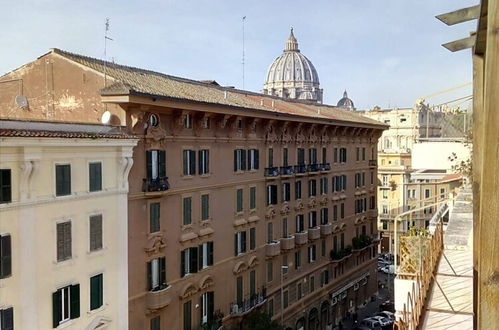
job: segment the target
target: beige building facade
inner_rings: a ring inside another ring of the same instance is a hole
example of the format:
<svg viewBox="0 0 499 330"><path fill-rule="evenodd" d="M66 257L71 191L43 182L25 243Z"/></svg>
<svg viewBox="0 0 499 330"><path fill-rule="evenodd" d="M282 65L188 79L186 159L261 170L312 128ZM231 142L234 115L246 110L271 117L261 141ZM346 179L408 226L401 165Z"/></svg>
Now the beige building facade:
<svg viewBox="0 0 499 330"><path fill-rule="evenodd" d="M0 229L1 248L0 305L3 326L7 329L127 329L128 325L127 212L128 172L132 164L132 148L137 142L121 132L102 125L88 125L0 120L0 170L1 174Z"/></svg>
<svg viewBox="0 0 499 330"><path fill-rule="evenodd" d="M376 221L376 163L378 138L387 126L354 113L330 106L290 100L174 77L141 69L106 64L98 60L54 49L29 65L35 75L47 62L52 63L56 89L74 77L84 77L73 90L53 90L54 98L63 93L82 95L82 102L97 95L103 99L95 116L100 118L106 108L120 118L128 133L141 138L133 153L133 166L129 175L128 223L129 329L194 329L204 324L223 324L228 327L237 326L254 310L263 309L292 329L321 327L330 329L344 315L362 305L377 291L376 255L378 240ZM95 121L81 110L64 112L79 121ZM32 81L34 85L25 85L26 90L35 90L36 81L16 72L17 78ZM104 69L107 73L107 83L102 82Z"/></svg>

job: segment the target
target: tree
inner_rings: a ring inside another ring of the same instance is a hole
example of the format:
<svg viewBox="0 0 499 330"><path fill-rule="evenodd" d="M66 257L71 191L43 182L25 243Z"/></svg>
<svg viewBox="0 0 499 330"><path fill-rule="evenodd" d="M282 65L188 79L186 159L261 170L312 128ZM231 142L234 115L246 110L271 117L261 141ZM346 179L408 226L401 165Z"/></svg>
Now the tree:
<svg viewBox="0 0 499 330"><path fill-rule="evenodd" d="M242 325L242 329L265 330L284 330L284 327L276 321L272 321L270 314L263 312L259 311L255 311L243 319Z"/></svg>

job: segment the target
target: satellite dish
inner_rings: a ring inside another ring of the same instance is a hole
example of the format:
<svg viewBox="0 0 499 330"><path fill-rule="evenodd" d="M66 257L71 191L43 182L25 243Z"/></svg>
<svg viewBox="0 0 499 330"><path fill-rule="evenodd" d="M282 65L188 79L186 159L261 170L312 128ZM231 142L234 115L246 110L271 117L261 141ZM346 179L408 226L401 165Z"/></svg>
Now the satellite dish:
<svg viewBox="0 0 499 330"><path fill-rule="evenodd" d="M28 109L28 102L27 98L23 95L17 95L15 99L16 104L21 108L24 109Z"/></svg>
<svg viewBox="0 0 499 330"><path fill-rule="evenodd" d="M108 124L111 118L111 113L109 111L106 111L102 114L101 119L101 123L104 124Z"/></svg>

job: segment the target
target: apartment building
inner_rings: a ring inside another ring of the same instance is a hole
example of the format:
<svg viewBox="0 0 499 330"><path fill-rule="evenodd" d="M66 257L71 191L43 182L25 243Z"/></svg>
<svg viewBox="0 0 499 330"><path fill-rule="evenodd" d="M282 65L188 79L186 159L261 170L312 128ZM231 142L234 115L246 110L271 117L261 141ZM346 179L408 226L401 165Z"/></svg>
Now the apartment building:
<svg viewBox="0 0 499 330"><path fill-rule="evenodd" d="M29 75L37 75L47 69L47 63L56 82L50 92L55 100L76 98L84 106L87 99L99 94L103 102L92 107L97 110L90 118L78 107L72 108L71 115L82 121L94 121L108 108L126 125L127 133L141 137L133 152L133 165L129 176L128 229L129 329L194 329L203 325L223 324L229 327L238 325L252 310L263 309L290 328L331 327L345 314L366 302L377 290L376 252L378 243L376 197L376 160L378 139L386 125L336 107L279 98L166 75L145 70L123 66L55 49L26 66L31 70L13 70L14 77L37 83ZM53 102L54 113L64 111L60 103ZM28 91L33 91L27 84L25 95L29 104L33 104ZM70 80L67 88L57 91L57 87Z"/></svg>
<svg viewBox="0 0 499 330"><path fill-rule="evenodd" d="M1 119L0 124L0 229L0 329L128 329L127 212L128 174L132 164L132 149L138 141L117 129L104 125L34 122Z"/></svg>

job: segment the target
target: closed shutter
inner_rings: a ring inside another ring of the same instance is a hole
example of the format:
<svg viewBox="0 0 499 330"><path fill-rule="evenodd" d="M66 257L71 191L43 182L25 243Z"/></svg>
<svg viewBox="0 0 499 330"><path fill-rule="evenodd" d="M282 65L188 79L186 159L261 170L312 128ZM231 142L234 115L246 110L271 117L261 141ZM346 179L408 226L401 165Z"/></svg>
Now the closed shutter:
<svg viewBox="0 0 499 330"><path fill-rule="evenodd" d="M160 288L165 288L167 284L166 277L166 259L165 257L161 257L160 259L159 257L159 280Z"/></svg>
<svg viewBox="0 0 499 330"><path fill-rule="evenodd" d="M255 161L254 165L254 169L259 169L259 150L257 149L255 149L255 158L254 163Z"/></svg>
<svg viewBox="0 0 499 330"><path fill-rule="evenodd" d="M71 222L57 223L57 260L62 261L71 258Z"/></svg>
<svg viewBox="0 0 499 330"><path fill-rule="evenodd" d="M103 302L103 276L104 275L100 274L90 278L90 310L93 310L98 308L102 306Z"/></svg>
<svg viewBox="0 0 499 330"><path fill-rule="evenodd" d="M152 179L152 161L153 163L152 156L152 152L151 150L147 150L146 153L146 162L147 178Z"/></svg>
<svg viewBox="0 0 499 330"><path fill-rule="evenodd" d="M240 276L236 278L236 301L238 305L240 305L242 304L243 296L243 280L242 276Z"/></svg>
<svg viewBox="0 0 499 330"><path fill-rule="evenodd" d="M238 238L238 234L237 232L234 236L234 255L237 256L238 254L238 241L237 236Z"/></svg>
<svg viewBox="0 0 499 330"><path fill-rule="evenodd" d="M199 174L203 174L205 173L204 168L204 160L205 162L204 150L199 150L198 153L198 172Z"/></svg>
<svg viewBox="0 0 499 330"><path fill-rule="evenodd" d="M250 228L250 250L254 250L256 246L256 228Z"/></svg>
<svg viewBox="0 0 499 330"><path fill-rule="evenodd" d="M73 319L80 317L80 286L81 285L77 284L75 285L71 285L70 288L70 318Z"/></svg>
<svg viewBox="0 0 499 330"><path fill-rule="evenodd" d="M151 262L147 262L146 264L147 272L147 289L148 291L152 290L152 267Z"/></svg>
<svg viewBox="0 0 499 330"><path fill-rule="evenodd" d="M256 293L256 274L254 270L250 272L250 297L255 295Z"/></svg>
<svg viewBox="0 0 499 330"><path fill-rule="evenodd" d="M241 170L246 170L246 160L247 156L246 158L247 151L243 149L241 149Z"/></svg>
<svg viewBox="0 0 499 330"><path fill-rule="evenodd" d="M246 252L246 232L244 231L242 232L241 233L242 251L243 253Z"/></svg>
<svg viewBox="0 0 499 330"><path fill-rule="evenodd" d="M163 150L158 150L158 176L161 178L166 176L166 152Z"/></svg>
<svg viewBox="0 0 499 330"><path fill-rule="evenodd" d="M189 302L184 303L183 310L184 316L183 329L186 330L192 330L191 325L192 321L191 323L191 301L187 301Z"/></svg>
<svg viewBox="0 0 499 330"><path fill-rule="evenodd" d="M242 189L238 189L236 192L236 199L237 197L236 204L236 210L237 212L241 212L243 209L243 191Z"/></svg>
<svg viewBox="0 0 499 330"><path fill-rule="evenodd" d="M61 310L62 304L62 291L60 290L55 291L52 296L53 314L53 328L54 328L58 327L59 323L62 319L62 308Z"/></svg>
<svg viewBox="0 0 499 330"><path fill-rule="evenodd" d="M93 251L98 250L102 248L102 215L96 215L90 217L90 251Z"/></svg>
<svg viewBox="0 0 499 330"><path fill-rule="evenodd" d="M94 191L98 191L102 190L102 167L100 162L98 163L90 163L89 166L89 189L91 192Z"/></svg>
<svg viewBox="0 0 499 330"><path fill-rule="evenodd" d="M209 219L209 195L202 195L201 197L202 211L202 215L201 220L205 220Z"/></svg>
<svg viewBox="0 0 499 330"><path fill-rule="evenodd" d="M67 165L56 165L56 195L58 196L62 196L71 194L71 169L69 164L65 164Z"/></svg>
<svg viewBox="0 0 499 330"><path fill-rule="evenodd" d="M151 203L149 207L150 207L150 231L151 233L156 232L160 230L160 204L161 203L157 202L155 203Z"/></svg>
<svg viewBox="0 0 499 330"><path fill-rule="evenodd" d="M198 268L199 270L203 269L203 262L204 258L207 258L206 254L205 256L204 253L203 248L204 244L202 244L198 246Z"/></svg>
<svg viewBox="0 0 499 330"><path fill-rule="evenodd" d="M195 151L191 150L189 150L190 157L189 158L189 174L192 175L196 174L196 155Z"/></svg>
<svg viewBox="0 0 499 330"><path fill-rule="evenodd" d="M213 265L214 260L214 246L212 241L211 241L207 243L208 245L208 249L207 263L209 266Z"/></svg>
<svg viewBox="0 0 499 330"><path fill-rule="evenodd" d="M0 170L0 203L4 203L12 201L11 200L11 170L9 169L4 169Z"/></svg>
<svg viewBox="0 0 499 330"><path fill-rule="evenodd" d="M14 326L13 307L11 307L6 309L0 310L0 316L1 322L0 326L1 330L14 330Z"/></svg>
<svg viewBox="0 0 499 330"><path fill-rule="evenodd" d="M272 185L271 188L271 198L272 202L270 203L274 204L277 204L277 187L276 185Z"/></svg>
<svg viewBox="0 0 499 330"><path fill-rule="evenodd" d="M238 149L235 149L234 152L234 171L236 171L239 169L237 168L238 162L237 155Z"/></svg>
<svg viewBox="0 0 499 330"><path fill-rule="evenodd" d="M183 199L183 224L186 225L191 223L191 197L187 197Z"/></svg>
<svg viewBox="0 0 499 330"><path fill-rule="evenodd" d="M11 243L11 237L10 235L6 235L4 236L0 236L0 278L5 278L11 275L11 263L12 255L11 257L12 252Z"/></svg>
<svg viewBox="0 0 499 330"><path fill-rule="evenodd" d="M250 209L255 209L256 207L256 187L250 187Z"/></svg>
<svg viewBox="0 0 499 330"><path fill-rule="evenodd" d="M183 175L188 175L188 167L189 165L188 160L188 156L189 150L183 150Z"/></svg>
<svg viewBox="0 0 499 330"><path fill-rule="evenodd" d="M213 320L214 308L214 293L213 291L209 291L208 293L207 291L207 306L208 318L208 322L210 322Z"/></svg>

